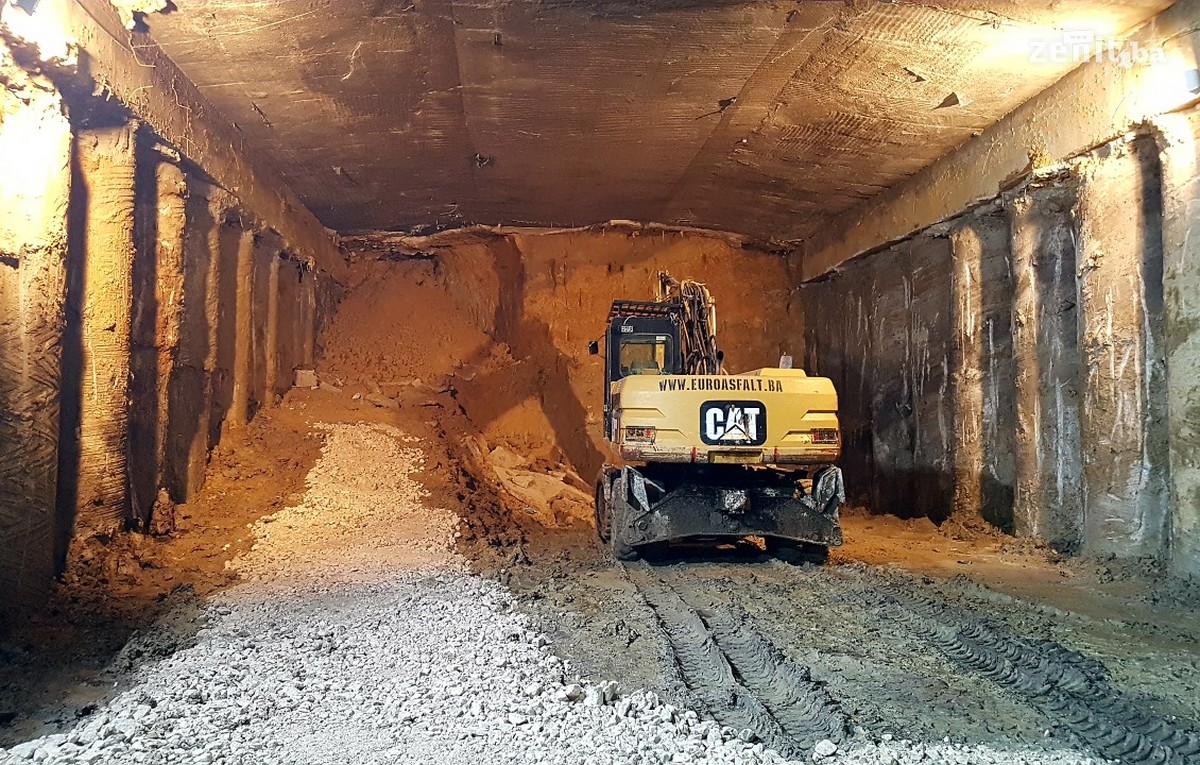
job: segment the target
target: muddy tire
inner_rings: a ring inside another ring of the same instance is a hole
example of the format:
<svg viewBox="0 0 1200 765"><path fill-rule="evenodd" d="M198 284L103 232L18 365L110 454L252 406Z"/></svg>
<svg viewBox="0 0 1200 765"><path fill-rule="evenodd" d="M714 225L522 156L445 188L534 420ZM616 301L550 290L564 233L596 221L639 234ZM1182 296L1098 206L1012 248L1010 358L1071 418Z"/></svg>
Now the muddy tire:
<svg viewBox="0 0 1200 765"><path fill-rule="evenodd" d="M623 532L628 526L627 516L629 511L628 503L621 497L616 497L610 490L609 497L609 514L608 541L615 557L621 561L632 561L639 557L637 551L625 539Z"/></svg>
<svg viewBox="0 0 1200 765"><path fill-rule="evenodd" d="M768 553L785 562L795 565L806 565L823 566L828 561L829 550L828 546L768 537L766 541L766 548Z"/></svg>
<svg viewBox="0 0 1200 765"><path fill-rule="evenodd" d="M639 556L636 549L623 542L615 531L610 533L611 539L610 543L614 556L621 561L631 561L636 560Z"/></svg>
<svg viewBox="0 0 1200 765"><path fill-rule="evenodd" d="M598 537L602 543L606 545L610 544L612 517L612 511L610 499L611 487L607 472L602 470L596 480L594 487L595 526Z"/></svg>

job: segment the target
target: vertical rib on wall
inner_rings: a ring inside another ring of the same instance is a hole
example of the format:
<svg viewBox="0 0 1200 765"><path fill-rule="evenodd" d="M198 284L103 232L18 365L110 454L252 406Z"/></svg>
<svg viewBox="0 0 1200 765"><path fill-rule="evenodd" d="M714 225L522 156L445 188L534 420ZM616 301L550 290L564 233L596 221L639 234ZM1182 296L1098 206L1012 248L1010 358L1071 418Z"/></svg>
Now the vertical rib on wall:
<svg viewBox="0 0 1200 765"><path fill-rule="evenodd" d="M258 234L252 228L241 232L236 252L234 299L232 306L227 303L224 307L227 312L232 308L234 312L232 390L228 421L232 427L242 427L249 421L253 370L253 323L252 312L254 301L254 265Z"/></svg>
<svg viewBox="0 0 1200 765"><path fill-rule="evenodd" d="M132 303L130 337L129 421L128 445L130 458L128 463L130 519L137 527L144 528L150 519L159 483L159 401L157 335L159 304L157 292L159 265L157 254L158 227L161 222L169 226L169 222L159 220L158 155L148 140L143 143L137 163L135 190L135 255L132 267Z"/></svg>
<svg viewBox="0 0 1200 765"><path fill-rule="evenodd" d="M279 387L279 366L280 362L279 349L279 312L280 268L282 252L271 258L267 266L267 293L266 297L264 349L265 359L265 401L272 401L274 396L282 392Z"/></svg>
<svg viewBox="0 0 1200 765"><path fill-rule="evenodd" d="M185 206L185 220L178 294L173 310L173 320L178 337L171 351L164 484L175 502L188 502L202 486L207 455L210 390L209 371L211 339L216 332L210 328L209 291L220 252L220 231L229 202L222 192L190 179Z"/></svg>
<svg viewBox="0 0 1200 765"><path fill-rule="evenodd" d="M951 277L953 332L951 387L955 404L956 437L954 447L954 508L956 512L981 513L983 503L984 420L983 366L984 360L982 331L983 301L982 268L987 232L981 230L981 221L970 217L951 232L952 256Z"/></svg>
<svg viewBox="0 0 1200 765"><path fill-rule="evenodd" d="M317 299L315 274L310 268L302 267L300 273L300 303L298 321L300 365L307 368L312 368L315 360L316 330L317 324Z"/></svg>
<svg viewBox="0 0 1200 765"><path fill-rule="evenodd" d="M239 254L245 234L240 214L235 206L228 210L217 230L210 265L206 310L209 332L209 350L205 366L208 377L208 400L210 404L207 420L208 437L202 453L206 462L208 452L219 444L226 418L233 405L238 322L237 302Z"/></svg>
<svg viewBox="0 0 1200 765"><path fill-rule="evenodd" d="M175 378L176 350L181 338L182 309L185 304L185 235L189 224L186 175L175 162L159 161L156 165L155 183L157 196L155 236L153 255L156 263L155 296L156 303L154 341L156 365L155 380L157 403L155 430L155 449L153 459L155 470L155 499L160 490L166 489L169 496L178 493L172 490L177 467L171 463L176 456L171 447L171 420L172 382Z"/></svg>
<svg viewBox="0 0 1200 765"><path fill-rule="evenodd" d="M254 252L252 274L253 283L251 313L251 329L250 357L251 375L249 395L249 416L253 416L258 410L267 405L273 400L273 394L268 394L268 360L271 354L268 348L268 320L273 263L279 256L280 244L275 237L264 234L258 238Z"/></svg>
<svg viewBox="0 0 1200 765"><path fill-rule="evenodd" d="M1081 167L1078 209L1078 278L1080 347L1083 365L1083 402L1080 408L1083 457L1084 552L1095 554L1161 555L1165 545L1167 470L1165 368L1162 352L1162 263L1161 184L1156 147L1151 139L1144 138L1125 144L1115 144L1093 153Z"/></svg>
<svg viewBox="0 0 1200 765"><path fill-rule="evenodd" d="M1044 539L1060 550L1077 551L1081 542L1083 515L1080 485L1082 473L1079 426L1079 359L1075 279L1074 190L1070 184L1053 184L1046 187L1032 186L1011 201L1014 287L1013 330L1016 418L1014 525L1016 534Z"/></svg>
<svg viewBox="0 0 1200 765"><path fill-rule="evenodd" d="M1013 398L1011 309L1013 296L1009 245L1010 233L1007 219L999 211L987 210L961 218L950 233L954 263L952 275L953 313L952 396L955 426L954 455L955 511L980 516L1011 533L1014 473L1012 457L1015 417Z"/></svg>
<svg viewBox="0 0 1200 765"><path fill-rule="evenodd" d="M1200 138L1200 113L1194 112L1159 119L1163 166L1164 218L1164 351L1166 358L1169 420L1167 437L1170 457L1171 541L1170 548L1173 570L1200 577Z"/></svg>
<svg viewBox="0 0 1200 765"><path fill-rule="evenodd" d="M294 371L301 363L302 348L298 332L301 320L301 270L299 264L294 261L286 259L280 262L278 269L278 290L277 307L276 388L277 392L283 393L290 389L294 380Z"/></svg>
<svg viewBox="0 0 1200 765"><path fill-rule="evenodd" d="M59 98L47 84L31 78L21 83L15 76L0 86L0 162L6 169L0 177L0 619L8 612L41 604L48 592L55 566L54 524L57 483L59 394L68 208L70 182L71 132ZM7 49L0 44L0 64L7 60Z"/></svg>
<svg viewBox="0 0 1200 765"><path fill-rule="evenodd" d="M86 220L82 253L85 272L81 308L83 358L79 420L79 452L76 527L85 526L90 533L109 534L120 529L128 519L129 507L127 466L128 452L128 401L133 267L135 248L134 234L136 126L127 125L79 130L76 143L79 170L86 187Z"/></svg>

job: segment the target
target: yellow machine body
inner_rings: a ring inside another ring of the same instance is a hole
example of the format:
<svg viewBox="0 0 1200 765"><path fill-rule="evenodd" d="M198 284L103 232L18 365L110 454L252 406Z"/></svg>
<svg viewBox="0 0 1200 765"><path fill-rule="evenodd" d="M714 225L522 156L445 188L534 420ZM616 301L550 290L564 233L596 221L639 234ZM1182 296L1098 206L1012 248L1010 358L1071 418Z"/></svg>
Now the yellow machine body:
<svg viewBox="0 0 1200 765"><path fill-rule="evenodd" d="M803 370L767 368L738 375L632 375L612 383L613 442L623 459L635 462L768 465L780 467L830 465L839 458L841 449L836 391L830 379L807 376Z"/></svg>

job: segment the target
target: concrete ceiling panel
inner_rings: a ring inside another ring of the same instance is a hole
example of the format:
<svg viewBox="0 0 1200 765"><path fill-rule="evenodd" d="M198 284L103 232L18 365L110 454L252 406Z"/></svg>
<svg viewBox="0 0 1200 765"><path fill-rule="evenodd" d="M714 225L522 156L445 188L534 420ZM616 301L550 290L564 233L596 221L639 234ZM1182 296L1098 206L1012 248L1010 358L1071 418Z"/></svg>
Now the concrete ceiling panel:
<svg viewBox="0 0 1200 765"><path fill-rule="evenodd" d="M584 225L611 219L632 219L715 228L776 240L803 240L834 215L913 175L1071 70L1072 61L1031 64L1029 41L1084 27L1122 34L1170 4L1168 0L1099 3L1068 0L829 2L530 0L177 0L177 11L150 18L152 36L269 161L325 224L344 233L482 224Z"/></svg>

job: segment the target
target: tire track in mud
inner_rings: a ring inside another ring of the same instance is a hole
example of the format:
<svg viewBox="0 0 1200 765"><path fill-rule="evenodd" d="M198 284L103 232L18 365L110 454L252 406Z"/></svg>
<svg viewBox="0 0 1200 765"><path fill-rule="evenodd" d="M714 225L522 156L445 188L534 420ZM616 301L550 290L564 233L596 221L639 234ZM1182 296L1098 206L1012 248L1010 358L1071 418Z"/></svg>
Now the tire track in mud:
<svg viewBox="0 0 1200 765"><path fill-rule="evenodd" d="M848 720L820 683L813 679L808 668L791 661L755 629L748 614L740 609L702 605L698 607L689 602L683 593L643 562L623 564L624 571L653 612L672 649L676 664L688 689L707 707L709 713L726 726L750 730L764 743L787 756L801 755L822 739L844 740Z"/></svg>
<svg viewBox="0 0 1200 765"><path fill-rule="evenodd" d="M1108 672L1102 663L1052 641L1029 639L1008 635L1002 627L989 627L984 621L916 591L917 584L866 571L859 583L842 574L859 602L927 640L955 663L1017 694L1049 718L1062 723L1086 746L1107 758L1130 763L1200 765L1200 733L1193 726L1159 716L1136 705L1108 683Z"/></svg>

